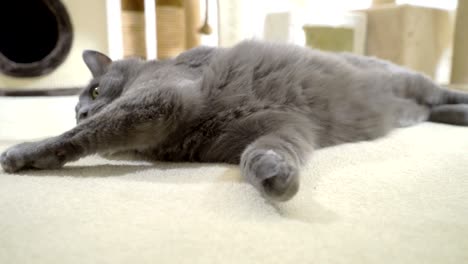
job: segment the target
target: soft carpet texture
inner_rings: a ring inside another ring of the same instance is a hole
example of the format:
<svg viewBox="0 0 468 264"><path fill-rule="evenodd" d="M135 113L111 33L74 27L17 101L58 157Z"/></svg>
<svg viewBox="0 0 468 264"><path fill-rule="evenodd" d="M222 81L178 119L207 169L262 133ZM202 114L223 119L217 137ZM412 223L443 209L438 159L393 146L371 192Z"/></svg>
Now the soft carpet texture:
<svg viewBox="0 0 468 264"><path fill-rule="evenodd" d="M218 164L186 164L109 161L95 156L86 158L55 171L25 171L18 175L0 173L0 263L263 263L468 263L468 128L426 123L412 128L396 130L386 137L375 141L342 145L317 151L302 172L302 184L298 195L291 201L281 204L272 204L266 201L249 185L242 181L237 167ZM0 99L0 150L27 139L55 134L73 125L73 105L77 98Z"/></svg>

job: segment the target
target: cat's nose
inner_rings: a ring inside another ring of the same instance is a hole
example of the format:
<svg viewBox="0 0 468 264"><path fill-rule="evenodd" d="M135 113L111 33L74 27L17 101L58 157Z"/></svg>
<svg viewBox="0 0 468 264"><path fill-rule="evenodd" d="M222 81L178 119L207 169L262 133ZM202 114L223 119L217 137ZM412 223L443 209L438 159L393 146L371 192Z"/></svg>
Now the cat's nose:
<svg viewBox="0 0 468 264"><path fill-rule="evenodd" d="M88 114L88 111L86 110L80 110L77 115L78 116L78 120L81 120L87 118Z"/></svg>

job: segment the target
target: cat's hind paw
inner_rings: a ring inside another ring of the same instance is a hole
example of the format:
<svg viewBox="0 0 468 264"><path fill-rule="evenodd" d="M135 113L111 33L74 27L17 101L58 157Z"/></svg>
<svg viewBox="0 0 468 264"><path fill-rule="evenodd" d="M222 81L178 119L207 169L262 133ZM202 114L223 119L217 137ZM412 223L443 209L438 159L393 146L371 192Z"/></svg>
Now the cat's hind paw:
<svg viewBox="0 0 468 264"><path fill-rule="evenodd" d="M286 201L292 198L297 192L299 188L299 174L298 169L290 164L282 158L279 154L272 150L254 150L245 157L248 159L243 162L243 172L248 181L252 183L252 184L269 198L278 201Z"/></svg>

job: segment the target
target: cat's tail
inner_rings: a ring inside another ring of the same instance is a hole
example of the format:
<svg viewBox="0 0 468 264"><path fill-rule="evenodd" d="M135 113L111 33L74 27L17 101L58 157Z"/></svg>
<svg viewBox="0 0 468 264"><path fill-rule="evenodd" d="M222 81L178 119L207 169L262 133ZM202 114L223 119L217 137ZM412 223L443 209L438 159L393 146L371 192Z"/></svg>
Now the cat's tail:
<svg viewBox="0 0 468 264"><path fill-rule="evenodd" d="M394 85L395 91L398 94L409 99L414 100L421 105L434 106L449 104L468 104L468 93L460 90L444 87L436 83L430 78L420 73L412 72L404 72L397 78L393 79L401 82L396 85Z"/></svg>
<svg viewBox="0 0 468 264"><path fill-rule="evenodd" d="M441 88L441 94L440 103L432 106L430 110L429 121L441 123L451 124L455 125L468 126L468 93L451 89Z"/></svg>
<svg viewBox="0 0 468 264"><path fill-rule="evenodd" d="M420 74L415 74L410 79L410 85L407 85L404 93L406 97L414 100L419 104L429 107L429 113L428 120L434 122L442 123L465 126L468 126L468 92L443 87L437 84L429 78Z"/></svg>
<svg viewBox="0 0 468 264"><path fill-rule="evenodd" d="M432 107L430 111L429 118L428 120L432 122L443 123L464 126L468 126L468 104L446 104Z"/></svg>

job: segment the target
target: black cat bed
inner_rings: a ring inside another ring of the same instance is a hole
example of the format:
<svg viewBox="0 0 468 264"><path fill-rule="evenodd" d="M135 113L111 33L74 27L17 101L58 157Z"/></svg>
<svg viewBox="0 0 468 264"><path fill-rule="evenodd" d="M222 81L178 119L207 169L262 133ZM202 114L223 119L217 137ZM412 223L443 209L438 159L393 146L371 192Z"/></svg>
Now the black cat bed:
<svg viewBox="0 0 468 264"><path fill-rule="evenodd" d="M46 74L54 70L64 61L68 54L72 45L73 33L72 26L68 12L60 0L17 0L13 1L0 1L0 35L2 40L0 42L0 71L4 74L17 77L34 77Z"/></svg>

